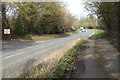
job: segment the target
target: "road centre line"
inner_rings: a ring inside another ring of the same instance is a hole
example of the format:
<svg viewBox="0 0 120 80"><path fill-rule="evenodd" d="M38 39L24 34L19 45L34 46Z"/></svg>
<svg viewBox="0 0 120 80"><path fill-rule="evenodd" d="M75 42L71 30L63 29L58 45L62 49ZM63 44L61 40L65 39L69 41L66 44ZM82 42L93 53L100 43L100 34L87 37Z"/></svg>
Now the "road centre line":
<svg viewBox="0 0 120 80"><path fill-rule="evenodd" d="M25 52L22 52L12 55L5 57L2 59L6 59L17 55L22 54ZM55 44L51 44L54 45L58 43L53 43ZM62 41L64 40L60 41L58 42L64 42ZM34 47L30 47L28 48L32 48ZM36 47L35 45L34 49ZM49 46L51 46L50 44ZM38 47L38 46L37 45L37 47Z"/></svg>
<svg viewBox="0 0 120 80"><path fill-rule="evenodd" d="M25 52L19 52L19 53L12 55L5 57L2 59L6 59L20 54L23 54ZM51 40L47 40L45 41L37 42L40 43L49 41ZM93 32L89 37L93 35L95 32ZM55 42L54 46L56 44ZM33 47L28 47L31 48ZM60 42L62 42L61 40ZM52 43L52 45L53 45L53 44ZM35 45L35 47L36 47L36 46Z"/></svg>
<svg viewBox="0 0 120 80"><path fill-rule="evenodd" d="M94 30L93 33L88 37L90 37L94 34L95 34Z"/></svg>
<svg viewBox="0 0 120 80"><path fill-rule="evenodd" d="M20 53L8 56L2 59L6 59L17 55L24 53L25 52L20 52Z"/></svg>

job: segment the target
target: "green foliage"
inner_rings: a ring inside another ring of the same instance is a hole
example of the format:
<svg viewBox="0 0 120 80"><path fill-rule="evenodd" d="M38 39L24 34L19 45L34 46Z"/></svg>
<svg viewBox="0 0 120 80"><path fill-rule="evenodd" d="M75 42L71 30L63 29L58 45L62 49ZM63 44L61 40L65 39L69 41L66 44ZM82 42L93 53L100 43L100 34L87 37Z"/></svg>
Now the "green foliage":
<svg viewBox="0 0 120 80"><path fill-rule="evenodd" d="M30 35L26 35L22 38L27 39L31 39L31 36Z"/></svg>
<svg viewBox="0 0 120 80"><path fill-rule="evenodd" d="M90 3L85 4L88 6L86 8L92 12L97 15L99 21L98 24L99 24L103 27L101 28L104 29L107 33L109 38L112 42L112 43L116 44L117 41L119 45L120 43L120 41L118 41L118 37L120 36L118 31L119 29L119 25L120 17L119 19L120 10L119 12L120 8L120 2L92 2Z"/></svg>
<svg viewBox="0 0 120 80"><path fill-rule="evenodd" d="M74 30L76 29L78 25L78 21L69 13L68 13L63 5L63 3L57 2L52 2L48 3L44 2L43 3L39 2L38 3L32 2L26 2L22 3L18 2L19 3L10 3L5 6L10 5L11 10L15 9L12 14L14 15L7 18L9 18L9 22L11 26L12 24L13 32L13 37L14 35L19 36L25 36L27 34L56 34L63 33ZM6 13L5 11L2 12ZM6 16L7 15L3 16L6 17ZM4 8L3 10L5 10ZM5 20L7 20L6 18Z"/></svg>
<svg viewBox="0 0 120 80"><path fill-rule="evenodd" d="M65 76L66 71L70 70L71 69L70 64L75 58L75 56L77 52L78 48L79 50L82 45L83 47L83 43L86 41L84 40L80 40L82 41L78 42L76 46L73 46L75 47L67 51L66 55L62 58L61 59L56 65L57 66L53 67L54 68L50 71L52 72L49 72L47 75L46 73L46 78L61 78Z"/></svg>
<svg viewBox="0 0 120 80"><path fill-rule="evenodd" d="M24 35L25 32L23 26L24 28L23 21L20 20L23 20L22 17L18 17L20 18L17 18L14 29L13 32L14 30L14 35L19 36L24 36L25 34Z"/></svg>
<svg viewBox="0 0 120 80"><path fill-rule="evenodd" d="M90 17L82 18L79 20L80 26L87 27L96 27L97 26L96 23L97 19L93 16L88 16Z"/></svg>
<svg viewBox="0 0 120 80"><path fill-rule="evenodd" d="M34 78L39 77L40 79L42 75L43 80L46 80L48 78L61 78L65 76L66 71L68 71L73 68L69 65L72 65L69 63L72 63L74 61L75 57L76 53L77 55L77 50L81 48L79 47L82 47L85 42L85 40L83 39L79 41L72 49L68 50L65 54L59 61L60 62L58 62L53 66L51 70L47 71L45 70L47 69L43 69L42 65L46 65L47 64L48 66L49 62L44 62L40 64L35 67L34 67L30 70L25 73L21 74L20 78ZM46 72L44 73L46 74L41 74L42 71Z"/></svg>

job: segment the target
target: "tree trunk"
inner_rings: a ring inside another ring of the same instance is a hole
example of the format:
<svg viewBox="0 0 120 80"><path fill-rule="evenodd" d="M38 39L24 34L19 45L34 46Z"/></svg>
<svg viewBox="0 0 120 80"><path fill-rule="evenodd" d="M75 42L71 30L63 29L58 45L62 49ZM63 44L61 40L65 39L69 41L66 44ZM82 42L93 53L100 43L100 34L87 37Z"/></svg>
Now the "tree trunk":
<svg viewBox="0 0 120 80"><path fill-rule="evenodd" d="M2 3L2 27L5 28L10 28L9 23L6 17L6 8L5 3Z"/></svg>

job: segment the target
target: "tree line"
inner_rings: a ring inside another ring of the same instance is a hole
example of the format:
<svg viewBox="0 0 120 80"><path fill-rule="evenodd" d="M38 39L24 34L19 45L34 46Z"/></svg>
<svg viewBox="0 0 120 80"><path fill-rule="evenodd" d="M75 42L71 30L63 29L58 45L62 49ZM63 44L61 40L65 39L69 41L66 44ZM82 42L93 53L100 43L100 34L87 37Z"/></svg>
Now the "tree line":
<svg viewBox="0 0 120 80"><path fill-rule="evenodd" d="M60 2L49 2L51 3L43 2L22 2L12 3L8 2L4 3L6 2L2 3L2 15L3 19L2 24L3 28L11 28L13 37L14 36L24 36L28 34L56 34L63 33L74 30L78 27L78 22L76 18L69 13L66 9L64 4Z"/></svg>
<svg viewBox="0 0 120 80"><path fill-rule="evenodd" d="M100 24L104 29L104 31L105 29L107 33L109 37L109 38L113 44L118 47L118 50L120 50L120 40L119 39L120 35L118 29L119 31L120 16L119 18L120 14L120 10L119 12L120 8L120 2L86 2L86 9L94 13L91 14L96 14L98 18Z"/></svg>
<svg viewBox="0 0 120 80"><path fill-rule="evenodd" d="M79 20L80 26L87 27L95 28L99 25L97 25L97 20L95 16L89 15L88 17L82 18Z"/></svg>

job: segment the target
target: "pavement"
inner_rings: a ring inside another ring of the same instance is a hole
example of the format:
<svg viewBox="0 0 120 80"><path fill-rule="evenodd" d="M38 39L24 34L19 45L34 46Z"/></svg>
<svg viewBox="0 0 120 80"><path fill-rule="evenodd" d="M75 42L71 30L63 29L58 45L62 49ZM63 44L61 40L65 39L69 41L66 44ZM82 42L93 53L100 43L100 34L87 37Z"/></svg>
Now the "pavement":
<svg viewBox="0 0 120 80"><path fill-rule="evenodd" d="M6 41L8 40L2 42L2 66L4 70L6 68L10 66L8 65L15 64L17 63L17 61L21 61L26 58L30 56L35 56L33 55L39 54L43 55L45 52L54 50L55 49L62 46L65 46L69 41L78 37L82 37L86 39L88 39L94 32L90 30L87 30L87 32L83 32L76 34L71 35L66 37L58 38L50 40L42 41L38 42L40 41L34 42L36 41L26 41L12 40L8 41L10 40Z"/></svg>
<svg viewBox="0 0 120 80"><path fill-rule="evenodd" d="M84 51L81 52L83 53L78 54L77 58L77 62L80 62L75 64L77 65L76 70L74 73L72 77L75 78L105 78L103 79L107 78L111 78L111 80L114 80L116 78L118 79L119 78L118 61L118 57L119 53L116 48L111 45L106 39L98 39L94 40L88 40L88 43L85 45L88 46ZM81 68L83 65L84 69L81 69Z"/></svg>

